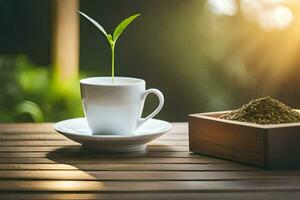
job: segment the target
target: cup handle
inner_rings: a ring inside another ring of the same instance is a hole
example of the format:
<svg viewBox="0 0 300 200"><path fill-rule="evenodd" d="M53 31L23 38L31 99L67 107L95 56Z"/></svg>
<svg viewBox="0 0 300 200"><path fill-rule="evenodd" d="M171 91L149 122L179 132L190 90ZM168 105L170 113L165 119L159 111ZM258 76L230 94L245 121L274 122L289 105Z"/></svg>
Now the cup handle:
<svg viewBox="0 0 300 200"><path fill-rule="evenodd" d="M162 93L157 89L149 89L145 91L142 95L142 100L145 101L146 97L150 94L152 93L156 95L157 96L159 100L159 104L157 108L150 114L147 117L138 119L136 128L137 128L147 121L148 120L152 118L159 113L163 106L164 102L164 97Z"/></svg>

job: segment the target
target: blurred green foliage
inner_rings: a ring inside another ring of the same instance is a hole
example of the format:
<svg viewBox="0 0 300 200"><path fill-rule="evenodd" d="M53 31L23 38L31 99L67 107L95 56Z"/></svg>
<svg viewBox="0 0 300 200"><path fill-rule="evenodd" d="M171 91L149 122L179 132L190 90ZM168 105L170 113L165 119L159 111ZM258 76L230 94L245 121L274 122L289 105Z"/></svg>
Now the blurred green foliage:
<svg viewBox="0 0 300 200"><path fill-rule="evenodd" d="M141 78L145 80L148 88L158 88L165 95L165 105L156 118L172 121L186 121L188 114L193 113L234 109L254 98L266 96L272 96L295 108L300 108L300 88L299 84L300 64L299 54L300 48L299 42L300 34L300 5L298 1L224 0L153 0L149 1L131 0L81 0L79 6L81 11L86 12L111 32L121 19L134 13L142 13L139 18L118 40L115 59L115 75ZM18 65L23 65L27 62L22 57L17 59L21 64L7 64L7 69L1 69L0 74L0 121L22 121L22 119L32 120L34 118L27 112L37 103L44 116L44 121L56 121L70 117L77 117L82 114L79 96L78 80L74 82L65 88L52 78L51 68L31 65L23 68L14 69ZM48 66L51 61L51 29L52 17L51 0L40 1L36 0L12 0L8 1L0 1L0 53L24 53L35 63ZM111 76L111 53L109 49L109 45L89 23L80 18L80 72L89 72L89 76ZM268 12L279 5L288 7L292 13L292 20L287 27L279 29L263 29L260 20L262 16L250 11L251 16L246 15L245 8L251 9L250 4L265 4L258 10ZM150 113L156 106L157 100L153 95L146 99L145 114ZM228 4L236 4L236 10L228 15ZM17 105L23 105L21 110L24 114L18 114ZM39 114L35 114L35 120L40 120ZM21 104L27 100L31 103ZM243 8L243 2L248 2Z"/></svg>
<svg viewBox="0 0 300 200"><path fill-rule="evenodd" d="M66 87L58 83L54 78L49 68L34 65L28 60L26 56L11 56L8 55L0 57L0 122L17 122L32 121L36 122L49 121L54 121L72 117L77 117L83 115L82 112L79 90L79 84L78 80L75 80Z"/></svg>

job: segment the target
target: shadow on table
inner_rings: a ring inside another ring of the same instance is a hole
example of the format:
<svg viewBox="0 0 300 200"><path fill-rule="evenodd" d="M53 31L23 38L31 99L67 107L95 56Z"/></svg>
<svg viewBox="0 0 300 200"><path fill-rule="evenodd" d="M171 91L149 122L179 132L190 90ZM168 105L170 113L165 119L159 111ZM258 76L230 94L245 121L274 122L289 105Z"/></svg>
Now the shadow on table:
<svg viewBox="0 0 300 200"><path fill-rule="evenodd" d="M118 171L137 170L139 169L138 165L132 165L129 163L139 163L138 159L144 159L148 154L147 150L143 151L127 153L119 153L103 152L99 152L83 148L80 146L66 146L48 153L47 158L59 164L65 164L70 166L65 166L66 172L64 175L64 179L71 180L112 180L120 178L117 174L115 176L110 173L104 171Z"/></svg>
<svg viewBox="0 0 300 200"><path fill-rule="evenodd" d="M79 146L67 146L60 148L50 152L47 154L47 158L59 163L66 164L74 165L79 164L103 163L114 163L114 161L123 160L130 158L140 157L144 157L148 155L148 151L146 150L135 152L130 152L124 153L120 152L116 153L112 152L101 152L89 149Z"/></svg>

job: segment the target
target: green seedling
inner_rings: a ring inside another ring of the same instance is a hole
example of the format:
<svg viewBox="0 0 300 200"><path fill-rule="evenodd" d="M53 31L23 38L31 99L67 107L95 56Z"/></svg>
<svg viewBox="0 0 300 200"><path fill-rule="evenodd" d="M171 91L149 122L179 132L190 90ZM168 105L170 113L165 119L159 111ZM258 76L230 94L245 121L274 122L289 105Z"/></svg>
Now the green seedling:
<svg viewBox="0 0 300 200"><path fill-rule="evenodd" d="M98 28L104 35L107 39L110 45L111 49L111 65L112 81L114 81L114 71L115 71L114 67L114 63L115 51L114 52L116 42L120 35L131 22L141 14L136 14L129 17L122 21L115 29L113 33L114 34L108 34L102 26L96 21L85 14L79 11L79 13L83 16Z"/></svg>

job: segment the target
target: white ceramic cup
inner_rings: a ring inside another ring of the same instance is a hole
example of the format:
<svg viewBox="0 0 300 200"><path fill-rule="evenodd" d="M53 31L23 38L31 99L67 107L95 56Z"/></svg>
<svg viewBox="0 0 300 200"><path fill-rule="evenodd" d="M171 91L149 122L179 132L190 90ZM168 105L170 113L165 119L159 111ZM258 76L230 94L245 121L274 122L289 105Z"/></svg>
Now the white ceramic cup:
<svg viewBox="0 0 300 200"><path fill-rule="evenodd" d="M118 135L133 134L135 130L145 122L155 116L162 109L164 102L163 94L158 89L151 89L145 90L145 81L141 79L122 77L115 77L113 83L111 77L93 77L80 80L81 97L84 111L89 127L92 130L93 134L116 134ZM159 102L158 106L151 114L144 118L141 118L145 100L148 94L152 93L158 96Z"/></svg>

